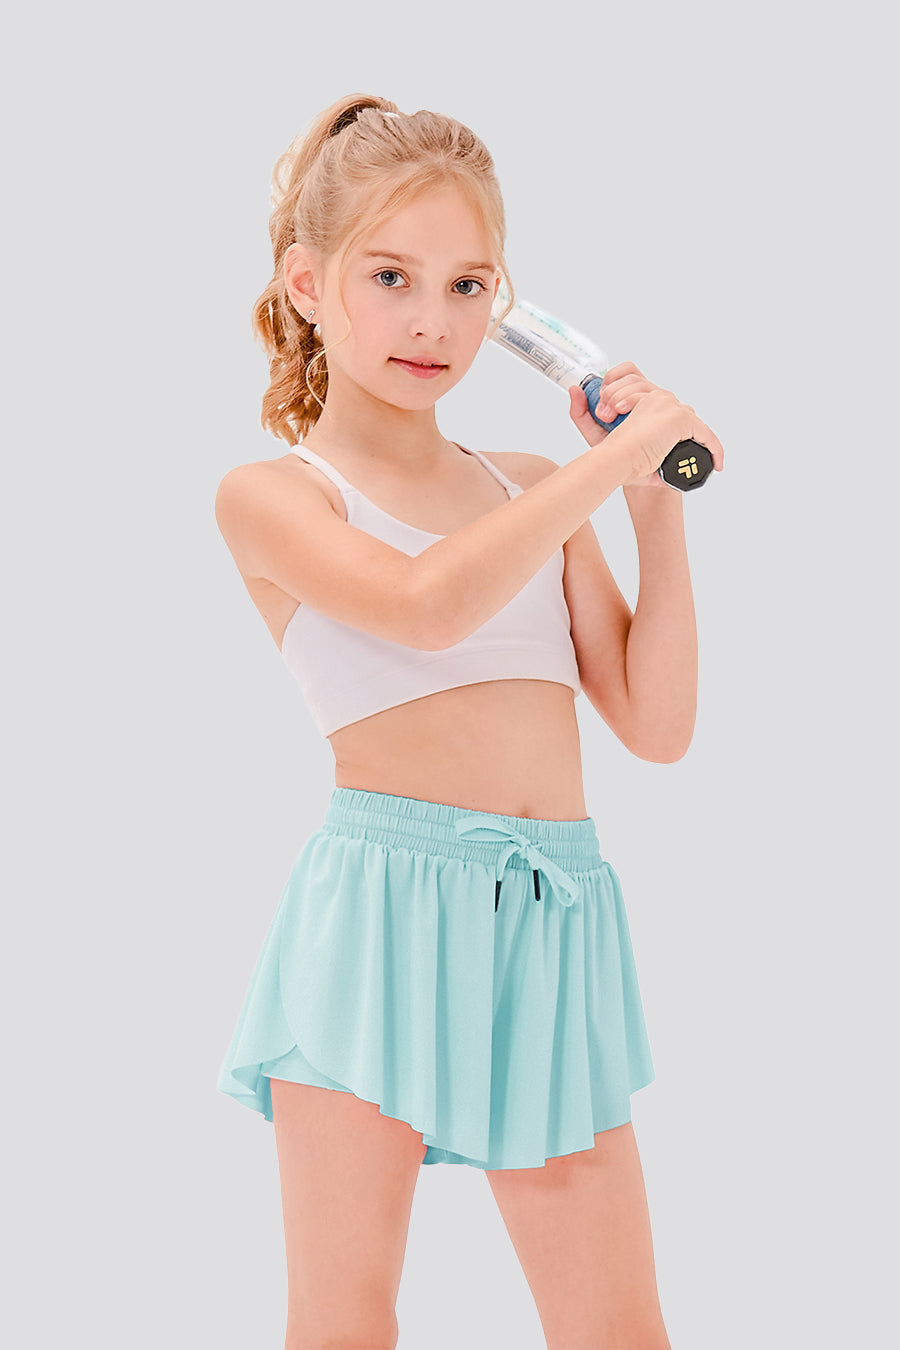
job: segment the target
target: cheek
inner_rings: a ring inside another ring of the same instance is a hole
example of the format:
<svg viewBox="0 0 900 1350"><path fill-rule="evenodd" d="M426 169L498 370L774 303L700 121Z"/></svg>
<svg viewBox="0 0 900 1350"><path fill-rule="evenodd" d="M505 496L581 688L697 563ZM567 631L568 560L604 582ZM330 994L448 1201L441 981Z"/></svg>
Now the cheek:
<svg viewBox="0 0 900 1350"><path fill-rule="evenodd" d="M384 308L368 297L352 307L351 333L347 343L353 343L355 351L359 354L374 353L373 349L385 341L395 326L391 324L389 315L384 312Z"/></svg>
<svg viewBox="0 0 900 1350"><path fill-rule="evenodd" d="M490 303L473 306L473 312L467 315L464 327L467 339L477 348L484 341L490 322Z"/></svg>

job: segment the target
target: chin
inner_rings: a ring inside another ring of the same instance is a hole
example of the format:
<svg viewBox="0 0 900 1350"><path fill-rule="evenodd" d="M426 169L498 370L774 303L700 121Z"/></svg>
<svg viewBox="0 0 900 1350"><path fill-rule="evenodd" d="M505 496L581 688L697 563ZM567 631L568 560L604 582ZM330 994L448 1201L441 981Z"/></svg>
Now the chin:
<svg viewBox="0 0 900 1350"><path fill-rule="evenodd" d="M421 392L414 390L392 390L372 388L368 391L381 402L398 409L410 412L423 412L434 408L438 400L456 384L456 379L449 383L445 378L433 382L424 383Z"/></svg>

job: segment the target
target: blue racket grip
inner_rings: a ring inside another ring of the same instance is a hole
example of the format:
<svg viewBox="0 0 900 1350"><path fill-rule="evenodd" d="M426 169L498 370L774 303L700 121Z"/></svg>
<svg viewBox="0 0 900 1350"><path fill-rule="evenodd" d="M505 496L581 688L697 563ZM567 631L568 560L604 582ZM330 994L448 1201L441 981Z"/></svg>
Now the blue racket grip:
<svg viewBox="0 0 900 1350"><path fill-rule="evenodd" d="M624 421L628 414L624 413L620 414L610 423L602 421L596 414L596 408L600 400L600 394L602 382L602 376L591 376L582 386L587 398L589 410L594 420L606 431L610 431L619 425Z"/></svg>
<svg viewBox="0 0 900 1350"><path fill-rule="evenodd" d="M658 475L671 487L680 491L686 491L701 487L713 472L714 467L711 453L708 448L692 440L680 441L671 451L657 470ZM600 400L602 377L593 375L581 385L586 395L591 416L604 430L611 431L622 423L629 414L625 413L619 414L612 422L606 423L596 416L595 410Z"/></svg>

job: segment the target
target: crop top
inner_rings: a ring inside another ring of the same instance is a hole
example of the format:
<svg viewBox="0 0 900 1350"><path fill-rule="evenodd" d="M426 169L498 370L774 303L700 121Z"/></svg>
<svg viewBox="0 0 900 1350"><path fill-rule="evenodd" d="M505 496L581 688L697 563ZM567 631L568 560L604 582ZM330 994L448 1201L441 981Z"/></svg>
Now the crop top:
<svg viewBox="0 0 900 1350"><path fill-rule="evenodd" d="M282 657L300 685L316 725L325 737L356 721L392 707L453 687L495 680L525 678L569 685L577 697L581 687L562 581L565 554L561 547L506 605L463 640L442 650L420 650L348 626L306 604L299 604L287 624L281 646ZM388 514L348 483L335 468L310 449L301 446L292 452L321 470L341 490L349 523L413 557L444 536L420 530ZM513 498L523 491L477 451L464 451L475 456Z"/></svg>

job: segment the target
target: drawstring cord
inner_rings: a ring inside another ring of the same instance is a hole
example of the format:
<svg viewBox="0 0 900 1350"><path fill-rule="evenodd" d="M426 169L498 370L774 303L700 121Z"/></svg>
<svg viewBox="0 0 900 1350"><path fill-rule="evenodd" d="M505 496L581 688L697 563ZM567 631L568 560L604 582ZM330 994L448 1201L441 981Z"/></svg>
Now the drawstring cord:
<svg viewBox="0 0 900 1350"><path fill-rule="evenodd" d="M541 894L539 874L543 873L551 891L565 908L571 906L580 891L578 883L547 856L535 843L520 832L488 815L478 814L458 819L455 826L458 837L483 838L505 838L508 842L501 852L497 863L495 883L495 913L499 905L500 892L503 873L510 858L516 853L525 858L532 869L535 900L540 902Z"/></svg>

